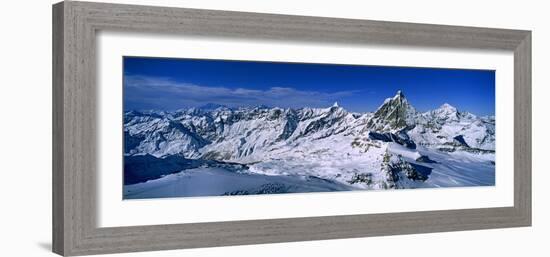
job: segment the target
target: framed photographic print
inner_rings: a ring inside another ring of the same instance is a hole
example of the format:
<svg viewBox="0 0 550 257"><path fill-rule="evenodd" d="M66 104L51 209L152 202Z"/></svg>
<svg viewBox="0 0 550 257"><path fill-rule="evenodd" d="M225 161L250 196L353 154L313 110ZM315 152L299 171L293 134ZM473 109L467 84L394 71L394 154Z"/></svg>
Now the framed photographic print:
<svg viewBox="0 0 550 257"><path fill-rule="evenodd" d="M123 58L124 86L124 199L318 192L388 189L438 188L495 185L495 71L322 64L130 57ZM441 100L455 103L478 114L463 111ZM404 91L410 92L415 101L409 101ZM424 106L423 112L416 109L413 103Z"/></svg>
<svg viewBox="0 0 550 257"><path fill-rule="evenodd" d="M77 255L374 236L525 226L531 225L531 31L264 14L67 1L53 5L53 251L62 255Z"/></svg>

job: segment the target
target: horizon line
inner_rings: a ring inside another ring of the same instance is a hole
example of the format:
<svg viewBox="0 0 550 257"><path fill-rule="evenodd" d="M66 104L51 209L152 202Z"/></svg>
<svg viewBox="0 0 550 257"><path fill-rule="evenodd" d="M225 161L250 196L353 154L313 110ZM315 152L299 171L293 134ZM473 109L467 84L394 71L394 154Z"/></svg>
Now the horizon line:
<svg viewBox="0 0 550 257"><path fill-rule="evenodd" d="M161 112L172 113L192 109L196 109L206 111L214 111L218 109L225 108L230 110L249 109L280 109L285 110L290 109L294 110L305 109L328 109L336 107L341 108L350 113L361 113L359 114L375 113L379 108L372 111L361 112L357 111L352 111L345 108L345 106L340 105L337 100L338 106L331 105L326 107L313 107L305 106L296 108L290 107L271 106L263 104L262 105L230 107L230 106L212 103L207 103L200 106L194 107L185 107L174 109L154 109L156 108L148 109L123 109L124 114L125 113L134 111L139 112L150 112L157 113ZM417 112L422 114L430 112L439 109L445 105L448 105L454 108L460 113L469 113L475 115L479 117L486 117L495 116L495 113L489 114L479 115L473 112L465 110L462 110L454 105L453 105L446 102L433 109L422 111L417 110L411 103L411 105ZM210 104L213 104L219 106L215 108L203 107Z"/></svg>

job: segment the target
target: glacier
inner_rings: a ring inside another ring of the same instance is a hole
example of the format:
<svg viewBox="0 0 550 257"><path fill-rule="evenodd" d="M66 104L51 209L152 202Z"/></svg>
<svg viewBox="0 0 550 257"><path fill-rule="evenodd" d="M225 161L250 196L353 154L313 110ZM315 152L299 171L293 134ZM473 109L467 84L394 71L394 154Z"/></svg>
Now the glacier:
<svg viewBox="0 0 550 257"><path fill-rule="evenodd" d="M409 102L402 91L398 91L395 96L386 99L375 112L363 113L350 112L337 103L328 108L282 108L265 106L232 108L213 104L170 112L160 111L129 111L124 113L124 199L290 193L453 187L480 186L495 186L495 116L480 116L459 110L447 103L432 111L418 112Z"/></svg>

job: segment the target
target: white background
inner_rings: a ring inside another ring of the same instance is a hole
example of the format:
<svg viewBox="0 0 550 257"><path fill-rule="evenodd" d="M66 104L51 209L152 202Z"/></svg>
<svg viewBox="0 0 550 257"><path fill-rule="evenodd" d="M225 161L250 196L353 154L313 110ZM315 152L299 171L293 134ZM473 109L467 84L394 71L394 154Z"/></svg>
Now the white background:
<svg viewBox="0 0 550 257"><path fill-rule="evenodd" d="M475 1L465 0L457 2L435 1L364 1L341 0L337 1L292 0L263 1L245 0L199 0L195 1L131 1L137 3L167 3L185 7L323 16L461 25L529 29L533 32L533 227L508 229L427 234L261 245L125 254L116 256L331 256L346 254L352 255L417 256L548 256L546 244L550 235L550 209L547 197L550 193L548 167L545 163L547 147L550 143L546 132L550 124L546 110L550 109L548 98L550 82L547 70L550 66L550 28L547 13L548 8L543 1ZM1 176L0 193L2 204L0 212L0 256L55 256L50 252L51 242L51 5L53 1L10 1L2 4L1 22L0 89L1 122L0 127L0 172Z"/></svg>

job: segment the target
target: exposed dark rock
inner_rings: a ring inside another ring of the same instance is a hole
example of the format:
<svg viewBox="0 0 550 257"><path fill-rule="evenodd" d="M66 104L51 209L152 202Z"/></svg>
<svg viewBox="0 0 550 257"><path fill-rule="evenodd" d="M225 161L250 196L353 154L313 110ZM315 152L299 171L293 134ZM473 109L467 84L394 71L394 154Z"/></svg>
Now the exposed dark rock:
<svg viewBox="0 0 550 257"><path fill-rule="evenodd" d="M372 176L373 176L372 173L355 173L352 177L352 178L347 182L351 184L362 183L369 185L371 185L373 181Z"/></svg>
<svg viewBox="0 0 550 257"><path fill-rule="evenodd" d="M423 155L415 160L418 162L429 163L437 163L437 162L432 160L427 156Z"/></svg>
<svg viewBox="0 0 550 257"><path fill-rule="evenodd" d="M278 140L285 140L289 138L293 134L296 129L298 125L298 118L295 111L291 110L293 111L288 111L286 115L286 122L282 132L277 139Z"/></svg>
<svg viewBox="0 0 550 257"><path fill-rule="evenodd" d="M419 180L424 181L428 179L432 171L432 168L421 165L406 162L412 167L412 169L409 173L405 173L409 179L415 180Z"/></svg>
<svg viewBox="0 0 550 257"><path fill-rule="evenodd" d="M382 170L386 172L386 186L389 188L399 188L399 182L401 173L407 178L411 180L420 181L424 181L428 179L430 174L431 174L432 168L416 164L410 163L404 160L403 160L401 156L397 156L397 160L392 160L391 154L387 153L383 156Z"/></svg>
<svg viewBox="0 0 550 257"><path fill-rule="evenodd" d="M458 135L453 138L453 142L459 145L467 147L470 147L466 142L462 135Z"/></svg>
<svg viewBox="0 0 550 257"><path fill-rule="evenodd" d="M247 195L266 194L275 194L288 193L290 188L287 186L283 184L279 183L269 183L261 185L259 188L244 190L238 190L224 193L223 195Z"/></svg>
<svg viewBox="0 0 550 257"><path fill-rule="evenodd" d="M396 133L386 132L375 132L371 131L370 133L369 131L369 139L373 140L377 140L385 142L394 142L404 146L411 149L416 149L416 145L414 141L409 138L405 131L400 131Z"/></svg>
<svg viewBox="0 0 550 257"><path fill-rule="evenodd" d="M395 130L403 129L410 125L408 122L409 115L415 113L414 108L409 104L404 95L401 91L398 91L396 95L392 98L386 100L382 106L375 112L372 119L371 118L367 124L367 127L372 130L380 131L384 131L388 129Z"/></svg>
<svg viewBox="0 0 550 257"><path fill-rule="evenodd" d="M495 151L493 150L489 150L477 148L475 148L463 145L455 141L451 142L449 142L442 144L442 146L438 148L436 148L440 151L445 152L454 152L459 150L462 151L471 152L469 153L484 154L495 153Z"/></svg>
<svg viewBox="0 0 550 257"><path fill-rule="evenodd" d="M381 171L386 173L386 180L384 186L386 188L397 188L397 183L399 180L399 173L396 169L392 168L391 159L391 154L387 152L383 155L383 160L381 166Z"/></svg>

